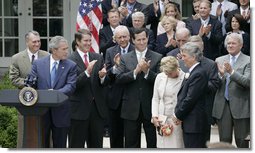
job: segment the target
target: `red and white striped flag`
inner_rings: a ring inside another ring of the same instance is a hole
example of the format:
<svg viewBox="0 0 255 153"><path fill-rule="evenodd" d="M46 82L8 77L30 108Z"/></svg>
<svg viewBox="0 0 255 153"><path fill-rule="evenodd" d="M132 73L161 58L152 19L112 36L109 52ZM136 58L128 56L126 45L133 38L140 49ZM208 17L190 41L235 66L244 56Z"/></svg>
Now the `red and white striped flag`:
<svg viewBox="0 0 255 153"><path fill-rule="evenodd" d="M91 31L92 35L92 44L91 51L94 52L99 53L99 31L102 25L102 21L103 17L101 4L103 0L81 0L79 7L78 14L77 12L77 17L76 30L81 29L87 29Z"/></svg>

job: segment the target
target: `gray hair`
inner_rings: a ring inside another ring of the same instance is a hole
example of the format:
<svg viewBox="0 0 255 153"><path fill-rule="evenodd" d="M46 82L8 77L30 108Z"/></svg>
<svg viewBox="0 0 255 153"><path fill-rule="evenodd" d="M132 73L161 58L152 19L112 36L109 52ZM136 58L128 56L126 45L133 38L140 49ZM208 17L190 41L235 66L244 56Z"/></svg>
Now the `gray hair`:
<svg viewBox="0 0 255 153"><path fill-rule="evenodd" d="M137 18L142 17L143 19L144 20L145 20L145 16L143 12L138 11L132 14L132 19L135 18Z"/></svg>
<svg viewBox="0 0 255 153"><path fill-rule="evenodd" d="M175 38L177 34L178 36L182 34L186 34L189 38L191 35L189 29L188 29L184 27L180 28L179 27L176 31Z"/></svg>
<svg viewBox="0 0 255 153"><path fill-rule="evenodd" d="M49 50L55 49L59 47L60 42L64 42L68 44L68 41L62 36L54 36L54 38L53 36L49 42L49 46L48 44Z"/></svg>
<svg viewBox="0 0 255 153"><path fill-rule="evenodd" d="M186 53L190 56L193 57L195 57L196 61L200 62L203 56L202 52L199 47L198 45L193 42L188 42L184 44L181 48L181 52Z"/></svg>
<svg viewBox="0 0 255 153"><path fill-rule="evenodd" d="M114 38L116 35L116 33L125 31L130 35L129 31L127 27L122 25L120 25L116 27L114 31Z"/></svg>
<svg viewBox="0 0 255 153"><path fill-rule="evenodd" d="M243 44L243 38L241 34L235 33L228 33L225 39L224 44L225 48L227 48L227 44L230 38L232 38L236 40L241 44Z"/></svg>
<svg viewBox="0 0 255 153"><path fill-rule="evenodd" d="M200 50L203 51L204 50L204 46L203 39L198 35L194 35L190 37L188 41L190 42L197 43L195 44L199 45Z"/></svg>
<svg viewBox="0 0 255 153"><path fill-rule="evenodd" d="M32 35L30 34L36 35L34 36L39 36L40 38L40 34L36 31L33 30L29 31L25 34L25 40L28 41L30 36Z"/></svg>

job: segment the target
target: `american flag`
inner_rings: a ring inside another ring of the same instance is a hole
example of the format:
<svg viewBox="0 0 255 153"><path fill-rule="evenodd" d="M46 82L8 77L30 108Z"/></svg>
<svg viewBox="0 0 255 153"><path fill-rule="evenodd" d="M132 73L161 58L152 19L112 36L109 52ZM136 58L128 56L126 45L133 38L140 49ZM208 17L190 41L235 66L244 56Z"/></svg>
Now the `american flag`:
<svg viewBox="0 0 255 153"><path fill-rule="evenodd" d="M99 31L102 25L102 21L103 17L101 4L103 0L81 0L79 7L78 14L77 12L77 17L76 30L81 29L88 29L91 31L92 35L92 44L91 51L99 53Z"/></svg>

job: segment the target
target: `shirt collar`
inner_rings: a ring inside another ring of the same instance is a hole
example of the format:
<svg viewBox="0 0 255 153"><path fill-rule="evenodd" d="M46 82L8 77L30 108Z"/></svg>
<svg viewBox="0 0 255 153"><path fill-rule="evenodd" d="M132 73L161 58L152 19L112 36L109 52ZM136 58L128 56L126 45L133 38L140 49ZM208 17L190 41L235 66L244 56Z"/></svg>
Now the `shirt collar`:
<svg viewBox="0 0 255 153"><path fill-rule="evenodd" d="M84 57L85 53L78 48L77 47L77 51L83 60L84 62ZM89 58L89 55L87 51L86 55L87 53L87 58Z"/></svg>
<svg viewBox="0 0 255 153"><path fill-rule="evenodd" d="M27 51L30 61L32 61L32 55L36 56L35 57L34 60L38 59L38 50L36 53L32 54L32 53L27 47Z"/></svg>
<svg viewBox="0 0 255 153"><path fill-rule="evenodd" d="M126 53L128 51L130 44L129 42L128 45L124 48L120 47L121 50L125 49Z"/></svg>
<svg viewBox="0 0 255 153"><path fill-rule="evenodd" d="M241 51L236 55L234 56L235 58L235 63L236 61L240 55ZM233 56L231 54L229 57L229 62Z"/></svg>
<svg viewBox="0 0 255 153"><path fill-rule="evenodd" d="M247 11L245 12L247 13L249 11L250 7L248 7L244 10L244 8L243 10L241 6L240 8L240 13L241 15L243 11Z"/></svg>
<svg viewBox="0 0 255 153"><path fill-rule="evenodd" d="M58 67L60 60L54 60L52 56L52 53L50 56L50 65L52 70L53 63L56 62L57 62L57 67Z"/></svg>
<svg viewBox="0 0 255 153"><path fill-rule="evenodd" d="M196 63L189 68L189 73L193 72L191 71L201 62L198 62Z"/></svg>

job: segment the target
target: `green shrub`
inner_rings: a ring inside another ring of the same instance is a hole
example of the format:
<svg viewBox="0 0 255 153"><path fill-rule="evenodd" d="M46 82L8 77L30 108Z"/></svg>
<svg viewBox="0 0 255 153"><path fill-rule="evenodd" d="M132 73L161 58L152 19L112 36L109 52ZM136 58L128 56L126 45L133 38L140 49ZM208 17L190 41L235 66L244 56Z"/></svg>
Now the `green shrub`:
<svg viewBox="0 0 255 153"><path fill-rule="evenodd" d="M17 110L13 107L0 106L0 146L4 148L16 148L17 140ZM5 76L0 81L0 90L5 89L15 89L15 88L11 83L11 82L8 78L8 74L3 75Z"/></svg>

